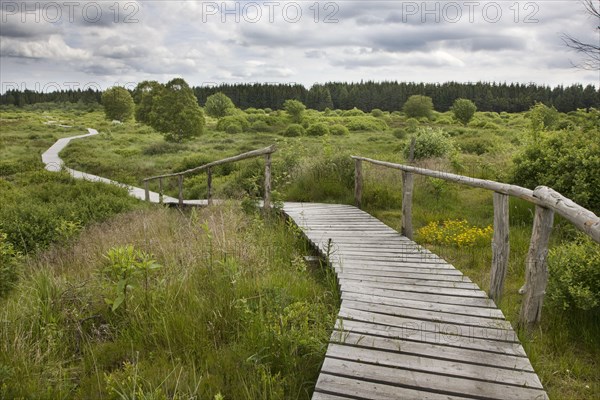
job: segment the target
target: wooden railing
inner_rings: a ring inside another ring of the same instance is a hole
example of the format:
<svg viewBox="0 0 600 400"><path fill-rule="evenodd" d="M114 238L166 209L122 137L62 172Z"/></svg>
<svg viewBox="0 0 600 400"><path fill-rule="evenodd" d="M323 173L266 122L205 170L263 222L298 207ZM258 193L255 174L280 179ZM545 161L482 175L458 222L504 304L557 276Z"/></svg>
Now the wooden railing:
<svg viewBox="0 0 600 400"><path fill-rule="evenodd" d="M521 308L519 322L523 326L529 328L539 322L548 278L547 263L548 246L554 218L555 211L572 223L596 242L600 244L600 218L590 211L582 207L548 187L540 186L533 190L514 185L426 169L408 165L398 164L361 157L351 156L355 161L355 201L357 208L361 206L363 180L362 165L363 161L376 165L402 170L402 219L401 228L402 234L411 239L413 238L412 215L413 174L417 174L493 191L494 221L494 232L492 242L492 262L490 288L490 297L497 302L501 299L509 258L509 216L508 197L513 196L535 204L535 216L526 265L526 277L525 284L519 292L525 295Z"/></svg>
<svg viewBox="0 0 600 400"><path fill-rule="evenodd" d="M212 168L216 166L224 164L265 155L265 170L264 193L264 201L263 206L265 210L271 207L271 156L276 150L275 144L265 148L248 152L227 158L216 161L197 167L180 172L150 177L143 180L145 192L145 197L146 201L150 200L149 182L155 180L159 180L159 202L163 203L163 179L174 177L178 177L178 202L179 206L184 206L183 191L183 186L184 176L189 174L206 171L207 175L207 204L212 205Z"/></svg>

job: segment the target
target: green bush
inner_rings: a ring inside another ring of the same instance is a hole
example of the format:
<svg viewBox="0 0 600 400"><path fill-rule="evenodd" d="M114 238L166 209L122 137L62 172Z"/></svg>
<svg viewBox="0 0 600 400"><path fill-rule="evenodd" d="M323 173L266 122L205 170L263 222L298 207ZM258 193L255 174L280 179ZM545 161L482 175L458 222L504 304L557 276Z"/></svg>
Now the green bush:
<svg viewBox="0 0 600 400"><path fill-rule="evenodd" d="M361 110L355 107L349 110L346 110L342 112L342 116L350 116L348 117L357 116L362 116L366 114Z"/></svg>
<svg viewBox="0 0 600 400"><path fill-rule="evenodd" d="M454 142L452 138L444 131L438 128L436 129L428 127L426 128L420 128L416 134L415 148L414 155L415 159L422 159L436 157L442 157L447 155L455 149ZM409 154L409 143L407 143L404 153L407 158Z"/></svg>
<svg viewBox="0 0 600 400"><path fill-rule="evenodd" d="M154 143L148 146L142 150L142 154L151 156L156 155L166 154L179 152L185 150L186 146L182 144L178 143L166 142L157 142L159 143Z"/></svg>
<svg viewBox="0 0 600 400"><path fill-rule="evenodd" d="M452 111L455 119L460 122L464 125L467 125L474 115L477 109L476 105L470 100L460 98L455 100L452 107Z"/></svg>
<svg viewBox="0 0 600 400"><path fill-rule="evenodd" d="M251 125L251 130L255 132L265 132L269 131L269 126L265 121L261 120L256 120L258 121L254 121Z"/></svg>
<svg viewBox="0 0 600 400"><path fill-rule="evenodd" d="M559 246L551 250L548 259L549 274L548 295L553 304L565 310L570 309L586 310L600 310L600 246L582 235L580 240Z"/></svg>
<svg viewBox="0 0 600 400"><path fill-rule="evenodd" d="M493 138L489 136L460 136L457 140L457 144L463 152L468 153L480 155L491 152L495 147L495 142Z"/></svg>
<svg viewBox="0 0 600 400"><path fill-rule="evenodd" d="M533 189L539 185L545 185L550 187L584 207L590 209L596 213L600 212L600 158L600 130L581 131L574 133L562 131L545 133L541 135L538 141L529 143L522 152L515 157L514 162L513 183Z"/></svg>
<svg viewBox="0 0 600 400"><path fill-rule="evenodd" d="M384 114L382 110L380 109L376 108L372 110L371 111L371 115L378 118L383 116Z"/></svg>
<svg viewBox="0 0 600 400"><path fill-rule="evenodd" d="M405 139L407 136L407 131L403 128L395 128L392 132L392 133L396 138L401 139Z"/></svg>
<svg viewBox="0 0 600 400"><path fill-rule="evenodd" d="M248 131L250 127L248 120L244 116L237 114L239 115L226 116L220 119L217 124L216 130L231 133L239 133L244 131ZM229 128L230 126L234 126L233 128Z"/></svg>
<svg viewBox="0 0 600 400"><path fill-rule="evenodd" d="M427 96L418 95L414 95L409 97L405 104L403 106L403 110L405 114L409 117L416 118L424 118L431 119L433 111L433 103L431 98Z"/></svg>
<svg viewBox="0 0 600 400"><path fill-rule="evenodd" d="M349 133L349 131L347 127L341 124L335 124L329 127L329 132L333 135L341 136L350 134Z"/></svg>
<svg viewBox="0 0 600 400"><path fill-rule="evenodd" d="M235 134L242 133L243 131L242 127L240 124L236 123L230 123L232 124L228 124L225 129L225 132L231 134Z"/></svg>
<svg viewBox="0 0 600 400"><path fill-rule="evenodd" d="M306 134L309 136L321 136L325 135L329 133L329 126L324 123L320 122L309 126L307 130L306 129Z"/></svg>
<svg viewBox="0 0 600 400"><path fill-rule="evenodd" d="M302 136L305 134L305 130L303 126L299 124L291 124L281 133L285 136L292 137Z"/></svg>
<svg viewBox="0 0 600 400"><path fill-rule="evenodd" d="M358 117L349 117L345 119L345 124L347 128L351 131L382 131L388 129L388 126L386 122L380 119L370 116L362 116Z"/></svg>

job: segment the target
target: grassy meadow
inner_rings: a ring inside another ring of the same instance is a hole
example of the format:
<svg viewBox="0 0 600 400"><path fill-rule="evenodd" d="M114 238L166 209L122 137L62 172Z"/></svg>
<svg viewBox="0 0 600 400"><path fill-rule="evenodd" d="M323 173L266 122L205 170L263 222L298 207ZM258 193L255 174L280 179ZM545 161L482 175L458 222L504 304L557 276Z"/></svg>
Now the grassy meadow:
<svg viewBox="0 0 600 400"><path fill-rule="evenodd" d="M273 196L276 201L299 201L353 203L354 167L350 154L394 162L404 162L406 145L420 128L442 129L453 147L446 155L419 160L416 165L505 182L512 180L515 158L530 141L528 113L478 112L466 127L452 119L452 113L434 113L431 119L414 120L399 112L306 111L301 125L309 133L291 137L286 112L256 109L237 110L242 132L225 128L209 116L203 136L180 143L169 143L151 128L131 121L113 125L97 107L38 107L0 110L0 169L0 244L18 256L18 278L3 298L0 286L0 398L231 399L307 399L312 393L339 303L335 279L325 268L307 265L302 257L310 252L298 231L277 215L262 216L247 205L262 195L263 161L257 158L219 167L213 171L214 197L241 200L217 207L183 212L145 204L129 198L122 188L71 180L66 174L43 172L39 155L58 138L84 133L87 126L98 130L101 135L72 142L61 154L69 167L139 186L144 177L180 171L232 155L276 144L278 150L273 156ZM493 224L492 192L416 176L413 213L416 239L453 264L484 289L489 287L491 249L485 228ZM558 302L546 301L539 329L519 335L537 373L552 399L600 398L600 321L597 307L587 311L564 309ZM524 201L510 199L510 263L500 308L515 328L522 296L517 293L523 282L534 208ZM363 208L392 227L400 229L401 173L363 163L365 179ZM463 220L472 233L466 243L434 241L423 228L432 222ZM598 130L584 111L561 114L558 126L575 131ZM554 249L578 237L574 228L557 216L551 241ZM185 179L184 198L191 199L206 197L206 174L199 174ZM311 125L327 125L331 133L312 137ZM175 179L165 182L166 194L177 195ZM128 271L123 265L136 265Z"/></svg>

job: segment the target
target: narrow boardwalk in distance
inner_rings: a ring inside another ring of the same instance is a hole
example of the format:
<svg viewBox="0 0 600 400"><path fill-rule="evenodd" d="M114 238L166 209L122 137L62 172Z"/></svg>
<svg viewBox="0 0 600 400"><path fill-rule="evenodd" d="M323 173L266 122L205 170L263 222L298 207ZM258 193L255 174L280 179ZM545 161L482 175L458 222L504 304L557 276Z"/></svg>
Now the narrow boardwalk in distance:
<svg viewBox="0 0 600 400"><path fill-rule="evenodd" d="M542 385L510 324L486 293L450 264L356 207L344 205L308 203L284 203L284 211L304 232L309 241L327 256L337 275L342 299L337 321L312 399L548 399Z"/></svg>

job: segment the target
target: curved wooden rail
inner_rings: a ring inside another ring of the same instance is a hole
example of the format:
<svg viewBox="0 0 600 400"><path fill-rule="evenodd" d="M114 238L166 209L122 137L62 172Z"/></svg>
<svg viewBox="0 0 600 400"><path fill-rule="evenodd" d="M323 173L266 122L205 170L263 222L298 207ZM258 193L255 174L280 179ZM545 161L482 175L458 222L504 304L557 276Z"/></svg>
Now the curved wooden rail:
<svg viewBox="0 0 600 400"><path fill-rule="evenodd" d="M164 178L177 177L179 190L178 201L180 206L184 205L183 194L183 180L185 175L203 171L207 171L207 203L212 205L212 167L224 164L265 155L265 172L264 193L263 208L268 209L271 205L271 156L276 150L276 146L272 145L265 148L251 151L234 156L212 162L177 173L165 174L146 178L143 180L147 196L149 196L149 182L155 180L159 181L159 199L162 203L163 191L163 186L162 181Z"/></svg>
<svg viewBox="0 0 600 400"><path fill-rule="evenodd" d="M509 259L509 219L508 196L518 197L536 205L532 235L526 263L526 282L519 292L525 295L520 314L520 324L530 327L540 321L548 274L546 262L549 242L555 212L561 215L596 242L600 244L600 217L548 187L540 186L533 190L514 185L411 166L356 156L351 156L355 161L355 203L360 208L361 202L363 181L362 161L385 167L401 170L403 174L402 197L402 233L409 238L413 238L412 213L413 174L421 175L493 191L494 215L494 234L492 244L492 259L490 295L494 300L499 301L501 297Z"/></svg>

